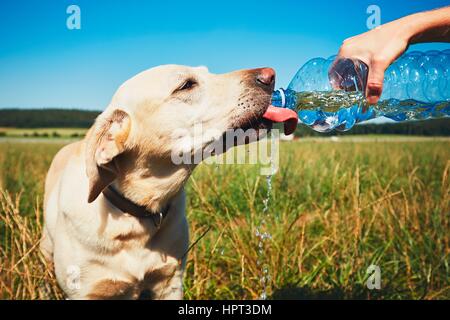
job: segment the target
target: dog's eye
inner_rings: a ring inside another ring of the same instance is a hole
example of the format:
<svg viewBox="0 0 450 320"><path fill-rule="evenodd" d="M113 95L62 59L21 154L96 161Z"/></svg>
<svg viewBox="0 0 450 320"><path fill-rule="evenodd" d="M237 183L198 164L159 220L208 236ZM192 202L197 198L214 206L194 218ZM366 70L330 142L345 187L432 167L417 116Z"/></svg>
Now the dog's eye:
<svg viewBox="0 0 450 320"><path fill-rule="evenodd" d="M185 81L176 91L188 90L194 87L197 83L196 81L192 79L189 79Z"/></svg>

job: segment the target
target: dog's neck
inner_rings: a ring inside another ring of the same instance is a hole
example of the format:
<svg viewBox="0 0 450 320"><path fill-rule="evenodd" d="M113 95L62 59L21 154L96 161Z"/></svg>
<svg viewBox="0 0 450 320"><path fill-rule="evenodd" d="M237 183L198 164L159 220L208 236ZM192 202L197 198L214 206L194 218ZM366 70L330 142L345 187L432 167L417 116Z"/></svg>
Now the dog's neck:
<svg viewBox="0 0 450 320"><path fill-rule="evenodd" d="M150 212L156 212L167 206L171 200L183 187L192 172L193 168L182 165L175 165L168 159L138 159L131 166L129 162L119 160L118 164L122 174L113 183L114 188L125 197L135 203L141 206L145 206Z"/></svg>

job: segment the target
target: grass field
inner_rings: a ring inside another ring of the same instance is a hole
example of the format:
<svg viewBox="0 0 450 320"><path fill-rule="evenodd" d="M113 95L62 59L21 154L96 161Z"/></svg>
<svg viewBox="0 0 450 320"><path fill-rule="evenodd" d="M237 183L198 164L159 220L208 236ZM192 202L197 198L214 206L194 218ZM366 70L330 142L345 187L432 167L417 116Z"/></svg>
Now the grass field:
<svg viewBox="0 0 450 320"><path fill-rule="evenodd" d="M79 137L84 136L88 129L85 128L12 128L0 127L0 136L7 137L30 137L53 138L64 138Z"/></svg>
<svg viewBox="0 0 450 320"><path fill-rule="evenodd" d="M267 227L272 236L264 246L264 263L268 265L270 279L267 290L269 298L449 299L450 295L449 237L450 189L450 140L384 140L368 138L364 140L339 139L340 144L329 140L302 140L280 144L281 169L274 175ZM255 232L262 213L267 186L258 166L242 165L200 165L187 185L191 243L196 242L189 253L184 283L186 299L254 299L259 297L263 286L260 280L261 272L257 262L258 241ZM0 298L8 299L62 298L51 273L47 271L37 248L42 216L43 181L52 157L62 145L57 143L15 143L7 140L0 143ZM366 287L367 269L373 263L381 268L381 290L370 290Z"/></svg>

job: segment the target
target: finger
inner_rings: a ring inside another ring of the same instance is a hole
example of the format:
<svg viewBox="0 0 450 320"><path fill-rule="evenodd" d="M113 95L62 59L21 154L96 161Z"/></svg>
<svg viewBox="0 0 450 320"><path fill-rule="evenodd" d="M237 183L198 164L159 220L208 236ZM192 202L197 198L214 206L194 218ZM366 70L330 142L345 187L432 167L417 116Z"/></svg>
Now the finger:
<svg viewBox="0 0 450 320"><path fill-rule="evenodd" d="M359 60L350 58L337 57L333 64L328 73L329 77L330 83L333 89L338 89L348 91L356 91L363 87L363 83L360 82L362 77L359 73Z"/></svg>
<svg viewBox="0 0 450 320"><path fill-rule="evenodd" d="M376 104L378 101L382 93L383 87L384 73L387 67L384 63L380 62L374 62L370 64L369 72L367 81L366 94L366 98L369 104Z"/></svg>

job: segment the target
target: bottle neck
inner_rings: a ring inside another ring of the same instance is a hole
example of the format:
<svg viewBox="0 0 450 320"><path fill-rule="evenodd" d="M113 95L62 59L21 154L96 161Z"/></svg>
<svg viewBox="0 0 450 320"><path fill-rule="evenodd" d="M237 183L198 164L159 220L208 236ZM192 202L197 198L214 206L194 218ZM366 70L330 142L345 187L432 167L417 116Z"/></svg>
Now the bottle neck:
<svg viewBox="0 0 450 320"><path fill-rule="evenodd" d="M279 89L274 91L272 95L272 97L271 104L275 107L287 108L291 109L295 109L297 98L295 91L294 91L290 89L285 89L281 88Z"/></svg>
<svg viewBox="0 0 450 320"><path fill-rule="evenodd" d="M284 89L280 88L280 89L274 91L272 95L272 99L271 104L276 107L279 107L284 108L286 104L286 100L285 93Z"/></svg>

